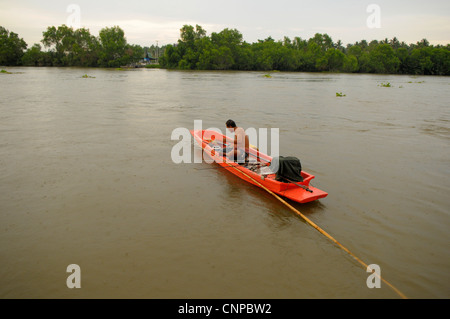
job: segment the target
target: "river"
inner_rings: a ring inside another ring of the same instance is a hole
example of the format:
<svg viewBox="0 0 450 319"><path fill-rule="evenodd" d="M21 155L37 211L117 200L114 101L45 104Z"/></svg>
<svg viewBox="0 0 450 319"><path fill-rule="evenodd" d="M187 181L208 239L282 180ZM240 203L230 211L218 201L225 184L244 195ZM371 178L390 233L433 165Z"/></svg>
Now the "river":
<svg viewBox="0 0 450 319"><path fill-rule="evenodd" d="M268 78L264 72L198 72L139 69L129 71L73 68L7 68L12 74L0 74L0 298L7 298L343 298L399 298L384 282L380 288L368 289L368 273L352 258L270 195L221 169L210 169L208 164L174 164L170 151L179 142L170 138L175 128L193 129L194 120L203 120L203 128L214 127L225 130L225 122L231 118L244 128L280 128L280 155L300 157L304 170L317 176L312 185L329 193L328 197L310 204L292 204L366 263L379 265L383 277L410 298L450 298L450 229L450 77L271 72ZM80 265L81 289L69 289L66 284L70 264ZM200 152L192 141L187 141L195 152Z"/></svg>

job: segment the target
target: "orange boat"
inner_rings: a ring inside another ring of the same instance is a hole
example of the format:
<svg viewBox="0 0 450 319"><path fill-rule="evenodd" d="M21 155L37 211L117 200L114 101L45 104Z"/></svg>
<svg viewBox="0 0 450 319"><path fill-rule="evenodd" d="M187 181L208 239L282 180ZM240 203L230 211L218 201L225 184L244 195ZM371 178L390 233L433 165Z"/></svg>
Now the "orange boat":
<svg viewBox="0 0 450 319"><path fill-rule="evenodd" d="M327 193L310 185L311 180L315 178L315 176L301 170L302 182L289 182L287 183L276 180L276 174L271 171L269 166L272 161L272 157L262 153L255 149L249 148L249 162L242 165L234 162L226 161L222 154L223 143L222 142L224 136L229 143L234 143L234 141L218 132L205 130L192 130L191 133L198 144L204 151L208 155L218 164L240 178L256 186L261 187L242 173L244 173L256 180L262 185L273 192L284 197L299 203L305 203L317 200L326 197Z"/></svg>

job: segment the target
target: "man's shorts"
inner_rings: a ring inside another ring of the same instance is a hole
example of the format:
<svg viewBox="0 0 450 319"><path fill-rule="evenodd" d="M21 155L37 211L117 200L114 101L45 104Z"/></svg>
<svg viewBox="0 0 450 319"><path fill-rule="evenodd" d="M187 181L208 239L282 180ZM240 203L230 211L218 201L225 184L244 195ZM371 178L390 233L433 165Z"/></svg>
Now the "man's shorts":
<svg viewBox="0 0 450 319"><path fill-rule="evenodd" d="M239 156L236 154L234 154L234 162L242 163L247 162L248 162L249 154L250 153L244 152L246 151L242 149L238 149ZM233 150L233 148L229 148L224 148L223 150L224 154L225 154Z"/></svg>

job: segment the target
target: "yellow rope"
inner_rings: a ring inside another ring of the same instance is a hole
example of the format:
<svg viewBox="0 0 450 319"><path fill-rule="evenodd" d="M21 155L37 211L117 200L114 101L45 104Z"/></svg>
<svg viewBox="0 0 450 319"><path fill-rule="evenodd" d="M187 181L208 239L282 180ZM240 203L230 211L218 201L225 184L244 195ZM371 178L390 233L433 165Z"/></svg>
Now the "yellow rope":
<svg viewBox="0 0 450 319"><path fill-rule="evenodd" d="M284 204L291 210L303 219L310 225L337 245L351 256L361 265L366 271L369 266L365 263L339 242L326 232L299 211L276 194L271 191L264 186L253 178L241 170L230 164L226 162L225 163L245 176L272 195L277 199ZM393 290L403 299L407 299L407 297L398 289L376 273L374 274L379 278Z"/></svg>

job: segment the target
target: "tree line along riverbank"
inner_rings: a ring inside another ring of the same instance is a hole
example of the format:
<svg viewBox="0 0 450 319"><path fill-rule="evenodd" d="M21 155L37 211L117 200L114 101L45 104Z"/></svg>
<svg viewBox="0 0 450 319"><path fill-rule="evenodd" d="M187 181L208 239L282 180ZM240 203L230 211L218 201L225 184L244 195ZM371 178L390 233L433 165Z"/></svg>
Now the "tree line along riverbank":
<svg viewBox="0 0 450 319"><path fill-rule="evenodd" d="M163 52L164 48L157 48L156 46L146 47L130 44L126 40L125 33L121 28L117 26L101 29L98 36L93 36L87 28L74 29L65 25L57 27L53 26L49 27L43 33L43 37L41 43L37 43L29 48L27 44L19 35L0 26L0 65L11 66L61 66L98 67L115 68L137 62L144 59L146 53L154 56L159 51Z"/></svg>
<svg viewBox="0 0 450 319"><path fill-rule="evenodd" d="M159 61L160 67L170 69L195 70L291 71L304 72L386 73L391 74L434 75L450 75L450 45L431 45L425 38L412 45L401 42L396 38L370 41L362 40L352 44L345 45L339 40L335 43L328 34L317 33L310 40L299 37L276 40L271 37L252 43L244 42L242 33L235 29L225 29L220 32L214 32L209 35L201 26L184 25L180 31L180 37L177 43L160 47L144 47L128 43L123 30L118 26L102 29L97 36L93 36L87 28L75 29L63 25L49 27L43 33L42 44L35 44L30 48L19 35L0 26L0 65L110 67L118 67L142 60L147 53L160 56Z"/></svg>

